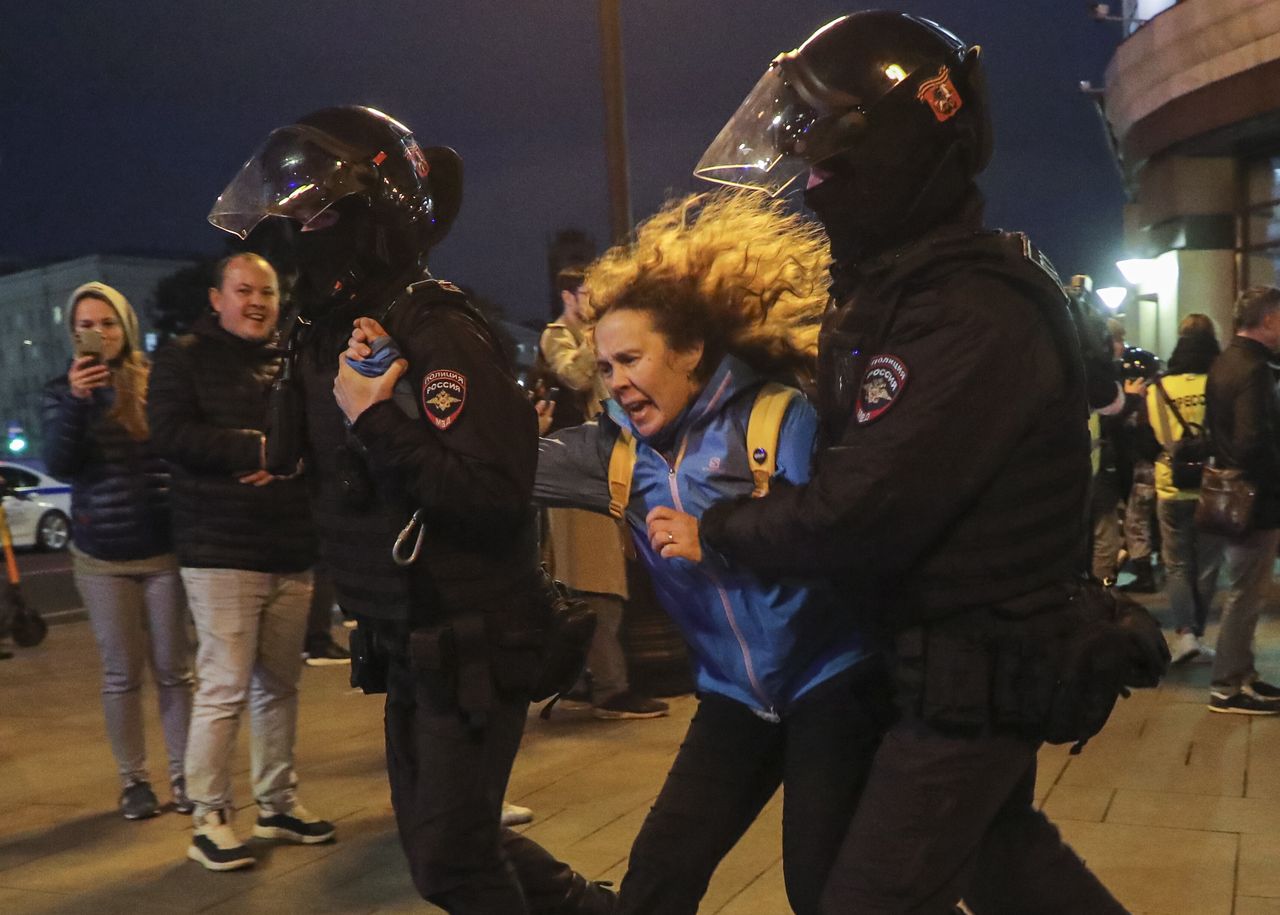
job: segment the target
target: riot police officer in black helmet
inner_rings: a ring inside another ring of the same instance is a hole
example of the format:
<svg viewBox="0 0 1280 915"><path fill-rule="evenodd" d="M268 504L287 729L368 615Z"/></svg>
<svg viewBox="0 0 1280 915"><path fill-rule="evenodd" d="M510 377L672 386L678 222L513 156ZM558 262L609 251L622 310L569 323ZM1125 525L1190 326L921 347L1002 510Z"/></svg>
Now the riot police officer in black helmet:
<svg viewBox="0 0 1280 915"><path fill-rule="evenodd" d="M359 622L353 637L353 682L369 692L386 692L387 766L397 823L416 887L425 899L455 913L608 912L613 894L585 881L531 842L499 827L503 794L524 726L529 699L530 655L545 628L548 610L539 572L531 494L537 455L536 419L485 319L459 289L429 276L426 254L448 232L461 200L461 160L450 148L422 148L404 125L369 107L323 109L273 132L217 200L209 221L244 238L254 232L290 236L296 261L296 321L289 327L290 377L278 386L268 463L291 468L303 442L323 558L333 574L339 605Z"/></svg>
<svg viewBox="0 0 1280 915"><path fill-rule="evenodd" d="M819 340L819 403L824 435L809 484L712 507L701 519L702 542L708 551L771 575L830 575L849 596L850 611L875 615L892 634L901 719L886 735L823 899L823 912L949 912L962 897L975 912L1118 912L1123 910L1033 806L1036 754L1042 740L1081 741L1100 728L1123 682L1153 682L1168 658L1148 622L1132 637L1113 628L1108 610L1087 616L1080 602L1086 491L1090 474L1084 372L1075 331L1057 275L1024 236L984 230L976 177L991 157L992 139L979 52L934 22L895 12L862 12L837 19L773 63L697 165L698 176L777 193L799 188L830 234L834 253L833 302ZM1067 660L1082 632L1100 635L1106 653L1089 691L1058 686L1078 682Z"/></svg>

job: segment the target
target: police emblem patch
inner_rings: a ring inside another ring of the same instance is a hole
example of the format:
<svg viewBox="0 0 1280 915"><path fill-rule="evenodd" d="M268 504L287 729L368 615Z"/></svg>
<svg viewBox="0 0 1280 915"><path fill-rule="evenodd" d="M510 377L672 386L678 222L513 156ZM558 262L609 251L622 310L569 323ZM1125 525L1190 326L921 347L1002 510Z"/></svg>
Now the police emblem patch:
<svg viewBox="0 0 1280 915"><path fill-rule="evenodd" d="M855 420L860 425L869 424L889 409L901 394L908 380L908 370L904 362L896 356L881 354L871 358L863 378L855 408Z"/></svg>
<svg viewBox="0 0 1280 915"><path fill-rule="evenodd" d="M963 105L963 101L950 77L949 70L944 64L935 76L920 84L916 98L928 104L938 122L944 122L955 116Z"/></svg>
<svg viewBox="0 0 1280 915"><path fill-rule="evenodd" d="M446 430L459 418L466 401L467 381L464 375L450 370L436 370L427 374L423 379L421 396L423 408L430 421L440 430Z"/></svg>

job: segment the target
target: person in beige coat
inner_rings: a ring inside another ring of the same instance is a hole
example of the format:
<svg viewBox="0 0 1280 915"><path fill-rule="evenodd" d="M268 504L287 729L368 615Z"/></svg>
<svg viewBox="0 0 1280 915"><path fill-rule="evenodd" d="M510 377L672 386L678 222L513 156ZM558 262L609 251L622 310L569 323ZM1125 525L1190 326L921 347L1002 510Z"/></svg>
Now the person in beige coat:
<svg viewBox="0 0 1280 915"><path fill-rule="evenodd" d="M627 590L626 571L621 533L611 518L576 509L547 509L549 544L554 575L590 605L597 615L598 625L588 656L589 698L596 718L653 718L667 715L668 704L633 692L629 686L626 661L619 636ZM597 416L607 395L597 372L594 349L584 333L582 315L588 299L581 268L566 268L557 275L557 287L564 309L559 319L545 327L540 343L543 359L564 390L558 400L577 409L560 409L552 429Z"/></svg>

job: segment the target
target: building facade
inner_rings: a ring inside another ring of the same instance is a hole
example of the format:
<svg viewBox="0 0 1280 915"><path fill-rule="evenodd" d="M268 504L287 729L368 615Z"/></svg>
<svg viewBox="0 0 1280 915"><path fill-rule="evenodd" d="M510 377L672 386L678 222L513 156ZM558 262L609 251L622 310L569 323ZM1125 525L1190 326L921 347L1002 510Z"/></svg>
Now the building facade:
<svg viewBox="0 0 1280 915"><path fill-rule="evenodd" d="M1129 0L1123 6L1126 36L1107 68L1104 108L1131 199L1125 210L1126 256L1137 262L1129 277L1133 285L1126 309L1130 341L1167 357L1175 342L1177 323L1185 313L1204 312L1216 318L1221 336L1231 333L1231 306L1240 289L1259 284L1275 285L1280 271L1280 0Z"/></svg>
<svg viewBox="0 0 1280 915"><path fill-rule="evenodd" d="M38 459L41 438L40 391L47 380L66 370L72 352L68 331L67 300L74 289L85 282L100 281L120 290L137 310L145 347L155 348L151 320L155 287L161 279L193 262L187 260L164 258L93 255L0 276L0 340L6 341L0 348L0 419L11 436L14 428L21 429L28 443L25 453L13 456L19 460Z"/></svg>

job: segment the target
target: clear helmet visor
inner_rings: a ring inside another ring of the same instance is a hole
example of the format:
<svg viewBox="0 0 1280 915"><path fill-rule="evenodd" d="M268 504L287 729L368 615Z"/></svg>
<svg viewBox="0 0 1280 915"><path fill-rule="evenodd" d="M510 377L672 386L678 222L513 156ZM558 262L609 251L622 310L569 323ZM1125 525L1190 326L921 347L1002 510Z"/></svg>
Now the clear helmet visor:
<svg viewBox="0 0 1280 915"><path fill-rule="evenodd" d="M333 139L305 126L295 125L274 130L262 146L246 163L218 197L207 219L215 227L244 238L266 217L279 216L298 221L305 232L314 221L323 222L322 214L337 201L368 187L368 169L355 155L347 156L335 150Z"/></svg>
<svg viewBox="0 0 1280 915"><path fill-rule="evenodd" d="M764 74L708 148L694 169L696 177L717 183L758 190L777 196L804 188L802 179L812 164L843 151L848 142L839 142L846 131L835 130L835 119L811 105L787 77L782 66L776 62Z"/></svg>

